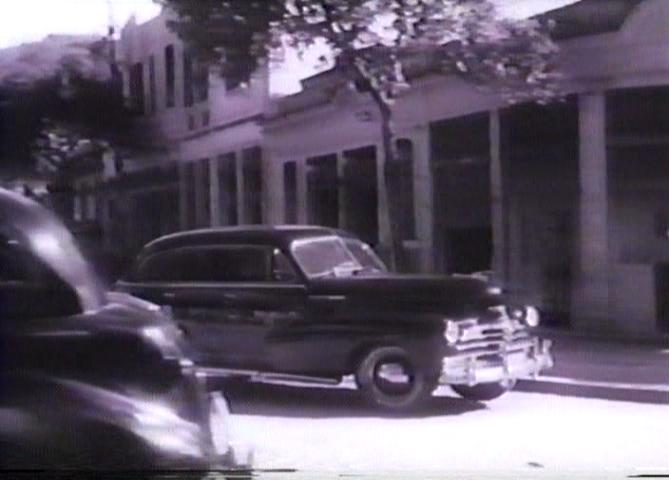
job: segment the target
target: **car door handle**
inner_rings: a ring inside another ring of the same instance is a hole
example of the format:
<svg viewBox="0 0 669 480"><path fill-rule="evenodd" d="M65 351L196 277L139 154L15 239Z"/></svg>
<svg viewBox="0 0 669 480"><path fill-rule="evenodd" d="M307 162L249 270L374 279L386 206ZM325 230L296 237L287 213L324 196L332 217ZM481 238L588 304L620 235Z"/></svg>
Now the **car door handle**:
<svg viewBox="0 0 669 480"><path fill-rule="evenodd" d="M176 294L173 292L165 292L162 294L163 298L168 299L174 299L176 298Z"/></svg>
<svg viewBox="0 0 669 480"><path fill-rule="evenodd" d="M229 301L235 300L239 299L239 295L234 293L223 293L222 296L223 299Z"/></svg>

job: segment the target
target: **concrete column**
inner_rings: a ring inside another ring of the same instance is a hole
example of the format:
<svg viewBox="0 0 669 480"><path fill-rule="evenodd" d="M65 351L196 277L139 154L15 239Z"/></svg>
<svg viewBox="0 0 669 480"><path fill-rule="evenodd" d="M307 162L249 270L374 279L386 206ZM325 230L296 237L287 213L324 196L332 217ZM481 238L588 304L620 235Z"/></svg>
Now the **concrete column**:
<svg viewBox="0 0 669 480"><path fill-rule="evenodd" d="M507 244L506 240L507 230L506 211L504 199L504 190L501 151L500 122L499 110L491 110L489 120L490 160L491 215L493 256L492 265L496 280L506 281L508 273L507 262Z"/></svg>
<svg viewBox="0 0 669 480"><path fill-rule="evenodd" d="M580 94L579 99L579 182L580 186L579 209L579 225L578 250L579 254L575 270L576 276L573 286L573 325L579 329L603 329L609 321L609 263L607 166L605 119L605 98L601 92Z"/></svg>
<svg viewBox="0 0 669 480"><path fill-rule="evenodd" d="M142 61L143 97L143 114L147 115L152 113L150 107L151 98L150 79L150 69L149 65L150 61L148 57Z"/></svg>
<svg viewBox="0 0 669 480"><path fill-rule="evenodd" d="M235 164L237 187L237 207L238 223L241 225L247 224L247 220L245 196L243 165L244 158L243 157L243 150L237 150L235 157Z"/></svg>
<svg viewBox="0 0 669 480"><path fill-rule="evenodd" d="M347 204L346 200L347 190L344 186L345 176L345 170L346 158L343 152L337 152L337 170L338 192L338 212L339 216L338 221L339 227L345 229L348 227L346 214Z"/></svg>
<svg viewBox="0 0 669 480"><path fill-rule="evenodd" d="M306 159L301 159L296 162L297 192L297 219L299 224L306 224L308 220L308 210L307 187L307 170Z"/></svg>
<svg viewBox="0 0 669 480"><path fill-rule="evenodd" d="M210 219L209 224L214 227L221 225L220 193L219 172L219 162L217 158L210 158L209 161L210 203Z"/></svg>
<svg viewBox="0 0 669 480"><path fill-rule="evenodd" d="M417 240L421 243L421 261L420 268L422 272L434 272L433 251L434 247L433 232L434 228L433 181L430 165L430 142L428 125L420 125L412 129L408 136L413 143L414 202Z"/></svg>
<svg viewBox="0 0 669 480"><path fill-rule="evenodd" d="M263 223L275 225L285 223L285 203L284 180L283 162L276 158L272 158L267 150L263 150L263 166L262 170L263 180L263 196L264 200L263 215Z"/></svg>

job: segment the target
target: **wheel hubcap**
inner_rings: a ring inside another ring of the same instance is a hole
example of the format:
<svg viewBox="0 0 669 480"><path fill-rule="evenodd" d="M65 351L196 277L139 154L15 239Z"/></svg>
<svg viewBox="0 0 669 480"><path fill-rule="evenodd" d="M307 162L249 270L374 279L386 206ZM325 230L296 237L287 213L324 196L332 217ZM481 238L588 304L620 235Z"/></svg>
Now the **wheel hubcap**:
<svg viewBox="0 0 669 480"><path fill-rule="evenodd" d="M405 365L399 362L391 361L378 363L374 373L374 383L382 392L393 395L402 395L410 392L412 388L414 380L411 370Z"/></svg>

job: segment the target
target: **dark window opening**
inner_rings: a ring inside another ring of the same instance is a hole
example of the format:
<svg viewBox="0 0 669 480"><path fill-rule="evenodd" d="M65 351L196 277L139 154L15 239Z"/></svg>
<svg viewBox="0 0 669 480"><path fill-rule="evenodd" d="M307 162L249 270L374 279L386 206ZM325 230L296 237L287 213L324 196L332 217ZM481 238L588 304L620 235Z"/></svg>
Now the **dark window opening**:
<svg viewBox="0 0 669 480"><path fill-rule="evenodd" d="M157 109L156 104L156 81L155 62L155 58L152 54L149 59L149 113L155 113Z"/></svg>
<svg viewBox="0 0 669 480"><path fill-rule="evenodd" d="M222 225L238 225L237 193L237 183L236 156L234 152L219 156L219 205Z"/></svg>
<svg viewBox="0 0 669 480"><path fill-rule="evenodd" d="M490 227L490 181L489 160L490 150L488 113L483 113L438 122L431 125L430 132L432 147L432 165L434 177L434 199L437 229Z"/></svg>
<svg viewBox="0 0 669 480"><path fill-rule="evenodd" d="M284 173L283 177L285 201L285 222L289 224L293 224L297 223L297 165L295 161L286 162L283 167Z"/></svg>
<svg viewBox="0 0 669 480"><path fill-rule="evenodd" d="M656 309L657 313L656 324L657 330L663 333L669 333L669 264L662 263L655 266L655 287Z"/></svg>
<svg viewBox="0 0 669 480"><path fill-rule="evenodd" d="M165 49L165 71L166 93L166 107L170 108L175 106L175 51L173 45L168 45Z"/></svg>
<svg viewBox="0 0 669 480"><path fill-rule="evenodd" d="M130 110L136 114L143 114L145 106L143 76L143 67L142 63L136 63L131 67L129 83L130 95Z"/></svg>
<svg viewBox="0 0 669 480"><path fill-rule="evenodd" d="M345 211L344 216L346 228L357 235L364 241L373 245L378 244L378 207L376 149L371 146L343 152L345 160L343 172L342 191Z"/></svg>
<svg viewBox="0 0 669 480"><path fill-rule="evenodd" d="M631 141L645 137L663 137L665 142L669 144L669 87L663 86L661 87L650 87L614 90L607 93L606 97L607 133L611 137Z"/></svg>
<svg viewBox="0 0 669 480"><path fill-rule="evenodd" d="M196 180L197 184L196 189L196 221L198 227L206 227L210 225L211 208L210 203L211 192L210 177L210 168L208 158L200 159L196 164Z"/></svg>
<svg viewBox="0 0 669 480"><path fill-rule="evenodd" d="M307 159L307 182L308 214L308 222L312 224L333 227L339 227L339 202L337 164L337 158L336 154L331 154Z"/></svg>
<svg viewBox="0 0 669 480"><path fill-rule="evenodd" d="M654 218L654 228L655 236L659 238L667 239L669 236L669 216L667 211L663 210L655 213Z"/></svg>
<svg viewBox="0 0 669 480"><path fill-rule="evenodd" d="M193 61L190 52L186 51L183 54L183 58L184 80L183 86L184 90L184 105L187 107L194 105L193 84Z"/></svg>
<svg viewBox="0 0 669 480"><path fill-rule="evenodd" d="M260 147L254 147L246 149L242 152L242 164L244 187L243 191L244 195L245 223L252 224L258 224L262 223L262 196L263 192L262 185L262 152Z"/></svg>
<svg viewBox="0 0 669 480"><path fill-rule="evenodd" d="M483 227L481 228L453 229L447 230L445 239L446 245L446 265L448 273L460 273L467 274L476 272L490 270L492 262L492 229Z"/></svg>
<svg viewBox="0 0 669 480"><path fill-rule="evenodd" d="M209 96L209 70L207 64L199 60L194 63L193 82L194 93L195 101L200 102L207 101Z"/></svg>

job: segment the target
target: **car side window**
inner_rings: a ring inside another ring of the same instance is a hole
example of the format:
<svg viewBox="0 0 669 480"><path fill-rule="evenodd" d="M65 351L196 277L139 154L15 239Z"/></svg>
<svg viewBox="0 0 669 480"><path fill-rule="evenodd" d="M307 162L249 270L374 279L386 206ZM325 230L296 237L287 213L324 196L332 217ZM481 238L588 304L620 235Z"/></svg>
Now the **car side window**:
<svg viewBox="0 0 669 480"><path fill-rule="evenodd" d="M45 264L33 253L21 236L0 234L0 319L28 319L54 317L79 313L81 309L77 293L64 282Z"/></svg>
<svg viewBox="0 0 669 480"><path fill-rule="evenodd" d="M227 245L217 245L181 248L156 254L148 258L141 263L137 271L137 277L138 281L157 282L194 282L198 283L221 282L262 282L269 281L271 274L271 261L270 252L266 247Z"/></svg>
<svg viewBox="0 0 669 480"><path fill-rule="evenodd" d="M153 255L142 261L137 269L135 277L138 281L155 282L168 282L181 281L183 274L183 269L185 265L183 252L179 250L162 252Z"/></svg>
<svg viewBox="0 0 669 480"><path fill-rule="evenodd" d="M37 284L44 280L46 272L44 267L41 263L26 247L20 240L11 236L0 234L0 283L6 284L10 283L15 284Z"/></svg>
<svg viewBox="0 0 669 480"><path fill-rule="evenodd" d="M217 246L208 248L203 259L201 277L210 279L215 282L261 282L268 281L270 277L271 265L269 251L265 247L246 246Z"/></svg>
<svg viewBox="0 0 669 480"><path fill-rule="evenodd" d="M272 281L284 283L295 283L298 279L296 272L288 257L279 249L274 249L272 256Z"/></svg>

